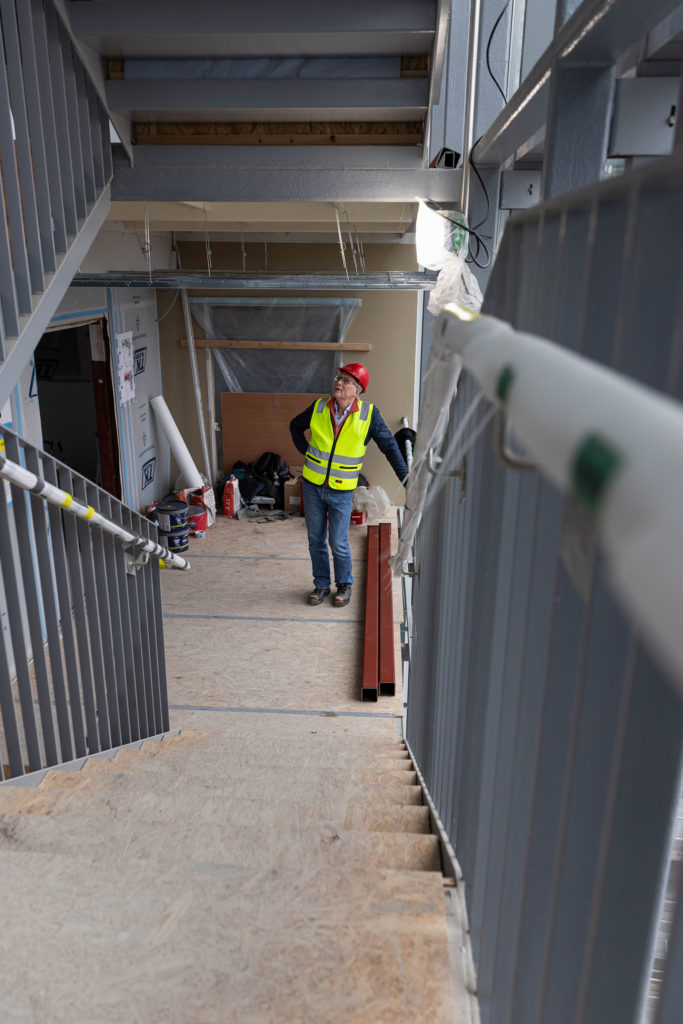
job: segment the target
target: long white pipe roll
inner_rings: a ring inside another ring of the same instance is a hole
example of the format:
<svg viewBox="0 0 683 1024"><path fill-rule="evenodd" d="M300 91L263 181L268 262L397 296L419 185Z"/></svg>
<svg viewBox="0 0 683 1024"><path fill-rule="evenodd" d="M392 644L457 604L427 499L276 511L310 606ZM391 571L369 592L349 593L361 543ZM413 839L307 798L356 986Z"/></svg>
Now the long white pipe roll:
<svg viewBox="0 0 683 1024"><path fill-rule="evenodd" d="M577 493L577 472L588 443L596 439L602 456L605 452L613 467L596 497L594 510L615 590L682 687L683 683L683 629L680 622L683 594L683 405L608 369L540 338L518 332L498 319L447 306L436 329L443 342L448 342L491 401L502 402L514 434L541 469L561 490Z"/></svg>
<svg viewBox="0 0 683 1024"><path fill-rule="evenodd" d="M202 488L203 482L198 469L179 431L162 395L151 398L150 402L156 419L168 441L181 473L184 488L195 489Z"/></svg>

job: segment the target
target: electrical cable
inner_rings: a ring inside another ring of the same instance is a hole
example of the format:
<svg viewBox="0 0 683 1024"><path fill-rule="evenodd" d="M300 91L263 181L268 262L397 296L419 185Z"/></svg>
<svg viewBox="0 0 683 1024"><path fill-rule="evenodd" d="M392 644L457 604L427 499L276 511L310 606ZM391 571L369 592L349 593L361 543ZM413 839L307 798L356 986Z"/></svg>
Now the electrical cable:
<svg viewBox="0 0 683 1024"><path fill-rule="evenodd" d="M491 67L490 60L490 50L495 33L502 19L509 7L511 0L507 0L494 24L489 37L486 48L486 63L488 71L505 104L507 104L507 98L502 88Z"/></svg>
<svg viewBox="0 0 683 1024"><path fill-rule="evenodd" d="M469 233L468 254L466 261L472 263L480 269L486 269L491 263L491 249L484 239L477 231L488 219L491 209L490 200L487 189L481 174L474 161L474 152L482 137L481 135L471 147L468 157L468 162L482 189L486 205L486 211L482 219L471 228L467 229ZM506 1L490 32L486 47L486 63L488 72L503 100L504 104L507 104L507 98L501 86L492 69L490 59L492 42L499 26L510 5L511 0ZM485 262L480 262L480 255L483 249Z"/></svg>
<svg viewBox="0 0 683 1024"><path fill-rule="evenodd" d="M177 289L166 311L162 315L157 318L157 323L159 323L168 315L175 304L179 295L180 289Z"/></svg>

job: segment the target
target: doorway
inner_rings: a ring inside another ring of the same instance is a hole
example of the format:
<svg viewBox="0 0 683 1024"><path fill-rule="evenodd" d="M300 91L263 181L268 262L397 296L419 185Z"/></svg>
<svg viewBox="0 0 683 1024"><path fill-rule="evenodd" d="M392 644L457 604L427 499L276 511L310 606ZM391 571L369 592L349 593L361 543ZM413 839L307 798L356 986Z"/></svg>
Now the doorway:
<svg viewBox="0 0 683 1024"><path fill-rule="evenodd" d="M105 319L96 322L67 327L44 334L35 351L34 356L44 450L117 498L121 496L117 432L109 356L109 343Z"/></svg>

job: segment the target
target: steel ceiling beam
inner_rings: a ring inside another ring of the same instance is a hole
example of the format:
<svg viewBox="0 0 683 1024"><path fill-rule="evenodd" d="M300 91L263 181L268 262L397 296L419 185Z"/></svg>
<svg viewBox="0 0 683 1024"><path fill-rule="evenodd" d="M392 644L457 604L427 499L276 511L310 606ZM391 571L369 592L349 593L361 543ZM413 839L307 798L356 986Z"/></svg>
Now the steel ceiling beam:
<svg viewBox="0 0 683 1024"><path fill-rule="evenodd" d="M115 152L111 199L135 201L247 201L270 202L284 201L361 202L415 202L417 197L452 203L459 200L461 170L432 169L423 167L420 147L246 147L216 146L135 146L132 168L122 153Z"/></svg>
<svg viewBox="0 0 683 1024"><path fill-rule="evenodd" d="M75 275L71 284L76 287L187 289L206 291L228 290L253 291L327 290L336 291L393 290L424 290L433 288L437 273L426 271L398 271L374 272L346 277L343 273L330 272L281 274L271 273L249 274L234 272L217 271L210 276L204 271L153 271L149 274L141 271L112 271L105 273L82 272Z"/></svg>
<svg viewBox="0 0 683 1024"><path fill-rule="evenodd" d="M71 1L69 5L71 22L75 35L105 57L197 56L270 56L421 54L430 53L436 21L435 3L428 0L351 0L339 5L308 0L254 0L250 3L208 0L144 0L101 0L96 4Z"/></svg>
<svg viewBox="0 0 683 1024"><path fill-rule="evenodd" d="M288 121L313 120L407 120L424 117L428 99L428 79L397 78L389 79L266 79L182 80L117 80L106 82L107 105L110 109L132 114L134 120L182 120L185 115L202 114L212 119Z"/></svg>

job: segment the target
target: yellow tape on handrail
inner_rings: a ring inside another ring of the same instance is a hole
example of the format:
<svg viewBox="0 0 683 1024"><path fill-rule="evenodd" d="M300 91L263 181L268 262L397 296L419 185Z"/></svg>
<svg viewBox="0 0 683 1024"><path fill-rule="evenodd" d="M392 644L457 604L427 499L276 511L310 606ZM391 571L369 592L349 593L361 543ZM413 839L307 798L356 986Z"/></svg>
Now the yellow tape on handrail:
<svg viewBox="0 0 683 1024"><path fill-rule="evenodd" d="M64 501L61 505L60 507L64 508L68 508L72 503L73 499L72 497L73 496L68 493L66 493L66 497Z"/></svg>

